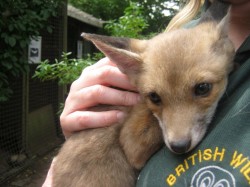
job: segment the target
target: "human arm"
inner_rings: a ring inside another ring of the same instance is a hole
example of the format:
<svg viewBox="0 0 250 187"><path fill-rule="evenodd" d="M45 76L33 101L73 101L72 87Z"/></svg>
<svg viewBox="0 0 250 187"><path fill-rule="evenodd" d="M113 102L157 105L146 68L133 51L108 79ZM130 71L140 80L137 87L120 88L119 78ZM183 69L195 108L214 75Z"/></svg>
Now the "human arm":
<svg viewBox="0 0 250 187"><path fill-rule="evenodd" d="M120 72L120 71L108 58L104 58L93 65L86 68L78 79L72 83L69 94L65 102L65 106L61 115L60 120L63 133L67 139L69 137L74 133L85 129L109 126L123 121L126 115L124 111L119 110L115 110L103 111L99 112L91 111L90 108L96 106L100 104L124 106L130 106L136 104L140 98L139 94L136 93L136 88L131 85L128 80L127 76ZM42 187L49 187L52 185L53 165L53 160L45 181ZM116 90L114 87L121 88ZM125 90L132 90L130 91L123 91Z"/></svg>
<svg viewBox="0 0 250 187"><path fill-rule="evenodd" d="M89 108L95 106L99 104L116 105L125 106L129 106L133 105L137 103L139 99L139 94L135 93L136 88L131 85L128 80L127 76L120 72L120 71L108 58L104 58L93 65L86 68L78 79L72 83L69 94L66 100L64 109L60 117L61 126L64 134L66 138L70 136L74 132L90 128L95 128L99 127L108 126L118 122L122 122L126 114L122 111L114 110L99 112L90 111ZM119 90L112 87L120 88L126 90L130 90L133 92L127 91Z"/></svg>

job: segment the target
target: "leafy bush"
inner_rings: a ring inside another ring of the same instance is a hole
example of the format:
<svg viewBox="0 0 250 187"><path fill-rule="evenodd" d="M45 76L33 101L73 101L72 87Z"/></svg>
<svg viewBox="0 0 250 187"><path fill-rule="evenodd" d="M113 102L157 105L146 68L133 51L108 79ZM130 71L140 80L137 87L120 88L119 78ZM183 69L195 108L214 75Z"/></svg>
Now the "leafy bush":
<svg viewBox="0 0 250 187"><path fill-rule="evenodd" d="M114 36L125 37L136 38L140 38L141 36L142 31L148 27L148 25L146 19L142 16L142 12L143 10L138 4L134 3L131 2L129 7L126 8L124 12L124 16L122 16L117 20L110 21L106 26L105 24L105 30L107 30L110 34Z"/></svg>
<svg viewBox="0 0 250 187"><path fill-rule="evenodd" d="M34 78L38 78L43 81L52 80L58 80L59 84L64 85L70 84L79 77L83 69L90 65L92 65L95 61L89 57L86 59L69 59L68 56L72 53L68 52L70 53L64 53L62 54L62 58L59 62L56 58L55 62L51 63L47 60L43 61L37 68L33 77Z"/></svg>
<svg viewBox="0 0 250 187"><path fill-rule="evenodd" d="M31 37L36 37L40 35L40 31L45 28L48 32L52 32L52 27L47 24L47 20L52 16L56 16L57 9L61 1L62 0L10 0L6 1L0 1L0 8L1 12L0 21L0 83L0 101L4 101L8 99L12 92L12 91L9 87L9 77L18 77L19 75L28 71L27 48Z"/></svg>
<svg viewBox="0 0 250 187"><path fill-rule="evenodd" d="M51 63L47 60L43 61L37 68L34 77L38 78L43 81L46 80L54 80L56 79L60 82L58 83L66 85L71 83L80 76L81 73L84 68L92 64L104 56L100 53L97 53L92 56L85 59L70 59L68 58L71 53L63 53L62 58L59 62L56 58L55 62ZM118 21L113 21L106 25L105 29L109 31L111 35L115 36L134 37L141 37L140 32L147 27L147 23L141 15L141 8L136 5L135 3L131 3L129 7L124 12L125 15L119 18Z"/></svg>
<svg viewBox="0 0 250 187"><path fill-rule="evenodd" d="M51 63L47 60L43 61L37 68L33 77L38 78L43 81L48 80L58 80L60 84L67 85L71 83L79 77L83 69L90 65L91 65L104 56L100 53L93 54L94 56L83 59L70 59L68 58L71 53L68 53L63 53L62 58L59 62L56 58L55 62ZM118 21L113 21L106 25L105 29L109 31L111 35L116 36L131 37L135 37L137 38L142 37L141 32L148 26L145 20L141 15L141 8L136 5L135 3L131 3L129 7L124 11L125 15L119 18ZM61 113L64 106L61 102L58 114Z"/></svg>

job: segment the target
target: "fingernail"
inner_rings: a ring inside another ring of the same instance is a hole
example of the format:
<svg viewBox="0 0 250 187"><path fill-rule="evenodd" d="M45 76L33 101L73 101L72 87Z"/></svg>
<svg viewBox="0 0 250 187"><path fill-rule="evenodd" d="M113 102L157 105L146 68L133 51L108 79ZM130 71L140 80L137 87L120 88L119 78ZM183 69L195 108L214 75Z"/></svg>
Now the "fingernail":
<svg viewBox="0 0 250 187"><path fill-rule="evenodd" d="M117 113L117 118L119 123L123 123L125 119L126 115L124 112L120 111Z"/></svg>

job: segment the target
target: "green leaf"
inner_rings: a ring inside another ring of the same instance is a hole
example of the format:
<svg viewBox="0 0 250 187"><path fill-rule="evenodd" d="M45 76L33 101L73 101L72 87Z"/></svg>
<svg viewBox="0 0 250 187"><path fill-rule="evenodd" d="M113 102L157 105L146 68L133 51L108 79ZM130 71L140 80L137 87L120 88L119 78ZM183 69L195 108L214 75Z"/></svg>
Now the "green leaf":
<svg viewBox="0 0 250 187"><path fill-rule="evenodd" d="M10 32L12 32L14 30L14 26L11 24L12 25L8 25L10 26L8 27Z"/></svg>
<svg viewBox="0 0 250 187"><path fill-rule="evenodd" d="M52 33L53 29L51 27L47 27L47 31L50 33Z"/></svg>
<svg viewBox="0 0 250 187"><path fill-rule="evenodd" d="M13 37L9 37L8 40L8 42L12 48L13 47L16 45L16 39Z"/></svg>
<svg viewBox="0 0 250 187"><path fill-rule="evenodd" d="M8 70L9 70L13 67L12 63L8 62L3 62L2 65Z"/></svg>
<svg viewBox="0 0 250 187"><path fill-rule="evenodd" d="M1 88L0 95L0 102L3 102L8 100L9 98L13 93L13 91L9 88Z"/></svg>
<svg viewBox="0 0 250 187"><path fill-rule="evenodd" d="M21 40L20 43L20 47L23 48L27 47L28 44L26 40Z"/></svg>

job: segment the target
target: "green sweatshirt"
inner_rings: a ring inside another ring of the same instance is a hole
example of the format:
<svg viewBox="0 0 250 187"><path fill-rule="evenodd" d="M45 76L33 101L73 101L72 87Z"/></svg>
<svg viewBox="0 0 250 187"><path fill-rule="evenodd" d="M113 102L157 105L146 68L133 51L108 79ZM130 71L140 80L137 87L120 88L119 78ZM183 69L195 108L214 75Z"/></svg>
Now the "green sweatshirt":
<svg viewBox="0 0 250 187"><path fill-rule="evenodd" d="M236 186L241 187L250 186L250 35L238 50L234 61L241 65L238 69L231 73L227 90L219 104L216 114L207 134L200 144L195 149L189 153L184 155L176 155L169 151L167 147L164 147L151 158L141 172L137 182L137 187L156 187L160 186L189 187L217 187L228 186L232 187Z"/></svg>

